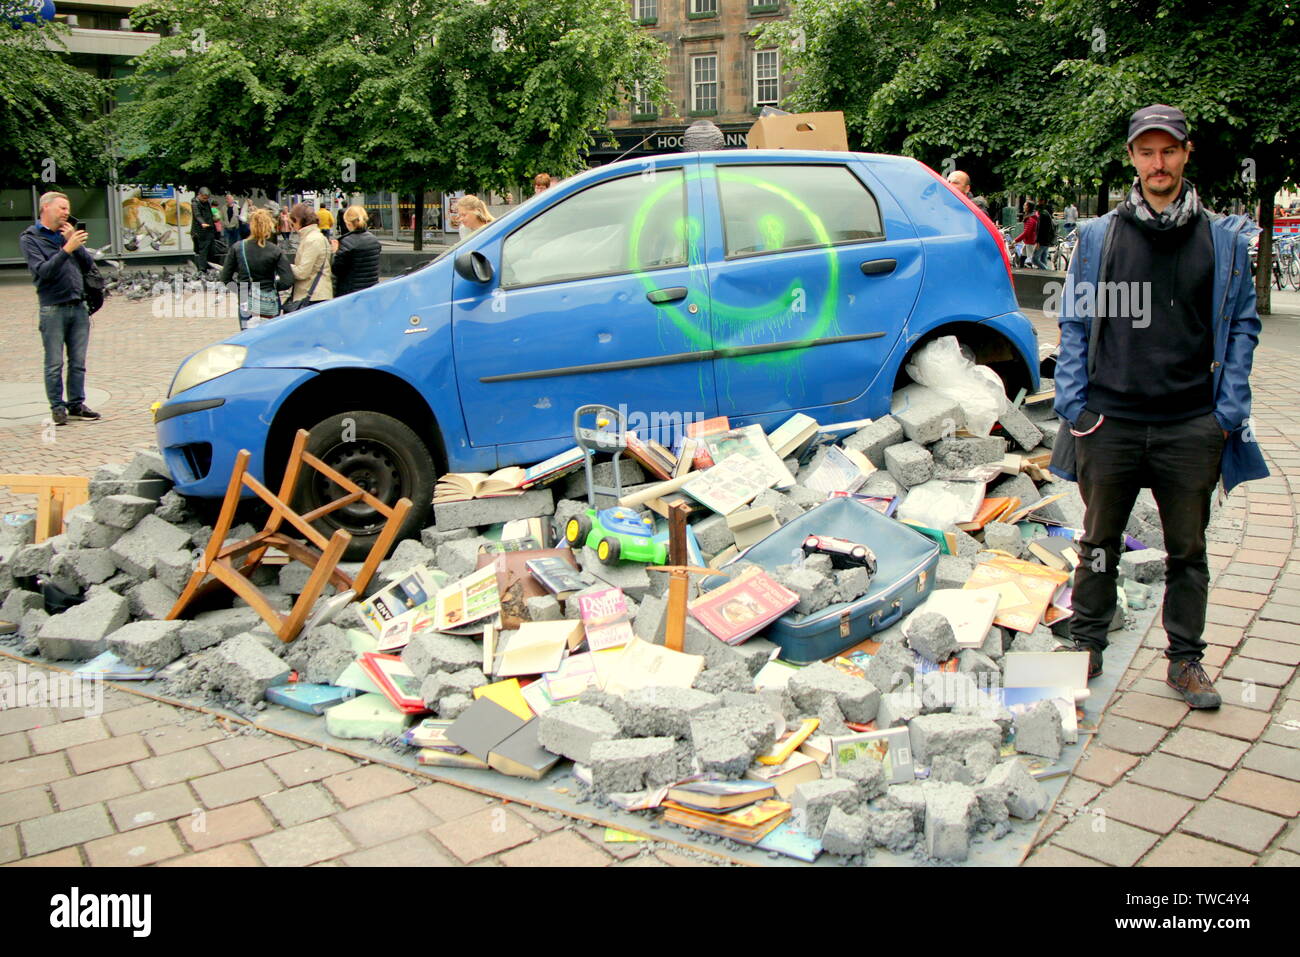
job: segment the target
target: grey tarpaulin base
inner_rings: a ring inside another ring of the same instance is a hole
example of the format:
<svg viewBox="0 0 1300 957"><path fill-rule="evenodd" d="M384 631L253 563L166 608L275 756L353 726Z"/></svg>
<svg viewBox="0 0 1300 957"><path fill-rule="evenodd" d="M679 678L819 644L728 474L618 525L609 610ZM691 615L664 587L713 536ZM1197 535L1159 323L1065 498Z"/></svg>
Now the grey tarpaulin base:
<svg viewBox="0 0 1300 957"><path fill-rule="evenodd" d="M789 857L772 858L765 850L742 848L733 851L661 822L659 812L627 812L576 800L583 789L571 775L572 763L564 761L539 782L516 778L492 771L418 766L414 750L402 754L369 741L338 739L326 734L324 718L270 705L254 722L197 698L180 698L164 694L161 681L107 683L118 690L215 715L324 748L512 802L635 833L650 839L689 848L733 863L755 866L810 866ZM1135 613L1137 627L1112 633L1106 656L1105 673L1090 685L1092 693L1084 706L1089 720L1097 721L1156 614L1160 594L1153 594L1152 608ZM1000 841L977 835L965 866L1015 866L1025 857L1046 817L1046 813L1034 822L1013 821L1010 833ZM1081 733L1076 744L1067 746L1057 766L1058 775L1041 781L1049 795L1049 806L1054 805L1087 740ZM869 860L869 866L916 866L917 861L910 852L896 855L878 848ZM0 649L0 654L31 664L62 670L66 664L25 657ZM842 859L823 853L814 866L836 866Z"/></svg>

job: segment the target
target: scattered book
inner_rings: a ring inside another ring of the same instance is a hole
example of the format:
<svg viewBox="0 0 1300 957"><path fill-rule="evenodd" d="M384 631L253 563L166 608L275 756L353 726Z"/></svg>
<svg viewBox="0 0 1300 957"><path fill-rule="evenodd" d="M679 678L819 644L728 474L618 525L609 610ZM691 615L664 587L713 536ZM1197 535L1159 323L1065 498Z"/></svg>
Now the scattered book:
<svg viewBox="0 0 1300 957"><path fill-rule="evenodd" d="M796 750L782 763L775 765L753 764L746 772L746 778L771 784L777 790L777 796L783 800L788 799L798 785L810 781L819 780L821 776L821 765L814 758L800 750Z"/></svg>
<svg viewBox="0 0 1300 957"><path fill-rule="evenodd" d="M665 480L673 478L678 461L672 452L654 440L643 440L634 433L630 432L625 434L627 453L658 479Z"/></svg>
<svg viewBox="0 0 1300 957"><path fill-rule="evenodd" d="M480 554L498 554L507 552L530 551L549 549L552 543L551 527L549 522L539 517L521 519L492 526L483 534L489 541L480 547Z"/></svg>
<svg viewBox="0 0 1300 957"><path fill-rule="evenodd" d="M411 715L428 711L420 691L421 681L398 656L376 653L364 653L358 661L361 667L375 682L382 694L401 711Z"/></svg>
<svg viewBox="0 0 1300 957"><path fill-rule="evenodd" d="M727 811L752 804L760 800L775 797L775 788L769 784L752 781L695 781L670 787L667 797L677 804L692 810Z"/></svg>
<svg viewBox="0 0 1300 957"><path fill-rule="evenodd" d="M1026 687L1037 688L1072 688L1076 700L1082 700L1089 695L1087 675L1088 657L1086 652L1064 652L1009 652L1004 657L1004 674L1003 687L1008 688Z"/></svg>
<svg viewBox="0 0 1300 957"><path fill-rule="evenodd" d="M782 460L796 454L807 443L817 435L820 427L815 419L802 413L796 413L767 437L770 446L777 457Z"/></svg>
<svg viewBox="0 0 1300 957"><path fill-rule="evenodd" d="M685 429L685 437L699 440L706 436L730 431L730 420L725 416L707 419L698 420L687 425ZM707 447L703 442L697 441L695 452L693 458L693 470L703 470L712 467L715 463ZM683 438L683 447L686 442Z"/></svg>
<svg viewBox="0 0 1300 957"><path fill-rule="evenodd" d="M418 632L417 625L428 623L429 605L436 596L439 586L438 578L428 568L416 567L400 579L380 589L360 604L360 614L367 627L378 640L378 648L384 652L401 648Z"/></svg>
<svg viewBox="0 0 1300 957"><path fill-rule="evenodd" d="M737 453L687 480L681 488L684 492L718 514L726 515L749 503L762 491L768 487L766 474L759 470L757 475L751 460Z"/></svg>
<svg viewBox="0 0 1300 957"><path fill-rule="evenodd" d="M756 844L789 817L791 810L790 803L773 799L768 799L723 814L694 810L668 800L663 801L664 819L668 822L750 845Z"/></svg>
<svg viewBox="0 0 1300 957"><path fill-rule="evenodd" d="M751 462L751 469L756 469L764 475L767 486L786 490L795 484L795 478L773 450L761 426L755 424L741 428L703 436L699 438L708 449L710 456L715 463L720 463L734 455L742 455Z"/></svg>
<svg viewBox="0 0 1300 957"><path fill-rule="evenodd" d="M690 436L683 438L672 477L676 478L687 474L694 468L696 452L699 446L699 439Z"/></svg>
<svg viewBox="0 0 1300 957"><path fill-rule="evenodd" d="M439 590L436 597L433 624L435 630L441 631L473 624L498 614L500 610L500 596L495 568L489 565L460 580Z"/></svg>
<svg viewBox="0 0 1300 957"><path fill-rule="evenodd" d="M985 526L995 521L999 521L1001 517L1020 507L1020 499L1015 497L986 497L982 501L973 518L968 521L955 523L958 529L969 532L982 530Z"/></svg>
<svg viewBox="0 0 1300 957"><path fill-rule="evenodd" d="M322 715L326 709L354 697L358 693L355 689L320 683L294 682L287 684L268 687L264 695L269 702L287 707L307 714Z"/></svg>
<svg viewBox="0 0 1300 957"><path fill-rule="evenodd" d="M886 517L893 517L899 505L899 498L894 496L879 496L836 491L828 494L828 498L847 497L860 502L875 510Z"/></svg>
<svg viewBox="0 0 1300 957"><path fill-rule="evenodd" d="M534 714L523 695L520 683L517 678L511 678L474 688L472 694L475 699L486 699L509 711L522 720L527 720Z"/></svg>
<svg viewBox="0 0 1300 957"><path fill-rule="evenodd" d="M1078 565L1080 558L1078 546L1069 538L1049 536L1033 540L1028 545L1028 550L1045 565L1056 570L1070 572Z"/></svg>
<svg viewBox="0 0 1300 957"><path fill-rule="evenodd" d="M759 764L774 766L780 765L792 756L799 746L815 732L821 722L819 718L807 718L802 721L798 727L787 731L780 737L776 741L768 751L757 756L756 760Z"/></svg>
<svg viewBox="0 0 1300 957"><path fill-rule="evenodd" d="M562 477L576 471L584 463L584 453L580 447L575 446L525 469L522 487L526 489L548 485Z"/></svg>
<svg viewBox="0 0 1300 957"><path fill-rule="evenodd" d="M445 733L455 721L445 719L427 718L410 728L403 736L403 742L418 748L430 748L447 751L460 752L464 749L448 739Z"/></svg>
<svg viewBox="0 0 1300 957"><path fill-rule="evenodd" d="M550 557L525 560L525 564L528 570L541 585L558 599L563 601L576 592L587 588L587 582L583 580L571 556L567 559L558 557Z"/></svg>
<svg viewBox="0 0 1300 957"><path fill-rule="evenodd" d="M595 656L590 652L569 656L563 660L559 668L543 676L541 681L533 683L529 688L543 686L547 697L551 703L561 703L575 699L589 687L597 687L599 683Z"/></svg>
<svg viewBox="0 0 1300 957"><path fill-rule="evenodd" d="M117 655L109 651L105 651L79 665L74 669L74 673L85 678L121 681L147 680L154 677L159 669L155 667L135 666L122 661Z"/></svg>
<svg viewBox="0 0 1300 957"><path fill-rule="evenodd" d="M597 651L624 646L634 637L625 597L621 588L612 587L594 593L579 595L578 600L580 614L589 650Z"/></svg>
<svg viewBox="0 0 1300 957"><path fill-rule="evenodd" d="M921 534L935 541L940 546L941 554L952 555L957 555L957 541L954 533L936 529L923 525L916 521L900 518L899 521Z"/></svg>
<svg viewBox="0 0 1300 957"><path fill-rule="evenodd" d="M771 851L809 863L814 862L822 851L821 841L798 829L791 820L785 820L760 840L756 846L759 850Z"/></svg>
<svg viewBox="0 0 1300 957"><path fill-rule="evenodd" d="M945 524L971 522L978 512L984 499L985 484L977 482L949 481L938 479L931 479L907 490L907 494L897 512L900 520L914 520L932 526L941 513Z"/></svg>
<svg viewBox="0 0 1300 957"><path fill-rule="evenodd" d="M421 749L417 754L416 759L418 764L424 766L431 766L478 769L485 770L489 769L487 762L467 752L462 751L458 753L436 749Z"/></svg>
<svg viewBox="0 0 1300 957"><path fill-rule="evenodd" d="M675 651L634 637L611 661L608 668L602 668L598 659L597 668L601 676L602 688L606 693L623 695L636 688L658 686L690 688L704 667L704 657Z"/></svg>
<svg viewBox="0 0 1300 957"><path fill-rule="evenodd" d="M473 499L522 495L526 473L524 468L512 466L490 473L447 473L436 481L433 503L437 504L464 501Z"/></svg>
<svg viewBox="0 0 1300 957"><path fill-rule="evenodd" d="M524 622L509 638L497 654L493 673L502 678L516 676L539 675L559 669L566 648L581 641L582 627L580 622L566 619L552 621L536 622Z"/></svg>
<svg viewBox="0 0 1300 957"><path fill-rule="evenodd" d="M492 769L511 776L534 780L538 780L559 762L560 756L542 748L538 742L538 720L534 717L490 750L487 762Z"/></svg>
<svg viewBox="0 0 1300 957"><path fill-rule="evenodd" d="M957 643L961 648L979 648L983 643L997 614L1000 598L996 591L989 589L934 589L908 620L914 620L914 616L922 613L933 612L945 617L952 626Z"/></svg>
<svg viewBox="0 0 1300 957"><path fill-rule="evenodd" d="M449 740L484 762L488 762L490 755L495 748L533 719L531 711L526 718L509 710L489 698L481 697L455 719L445 733Z"/></svg>
<svg viewBox="0 0 1300 957"><path fill-rule="evenodd" d="M1009 524L1017 524L1033 515L1036 520L1046 523L1047 520L1036 514L1040 509L1065 497L1065 493L1058 493L1039 500L1009 513L1003 520Z"/></svg>
<svg viewBox="0 0 1300 957"><path fill-rule="evenodd" d="M799 596L778 583L756 566L750 566L740 575L689 603L688 612L716 637L730 645L740 644L799 604Z"/></svg>
<svg viewBox="0 0 1300 957"><path fill-rule="evenodd" d="M832 776L838 775L841 768L856 761L867 759L878 760L884 764L886 780L890 783L912 783L915 777L909 732L905 726L886 730L830 737L830 747Z"/></svg>
<svg viewBox="0 0 1300 957"><path fill-rule="evenodd" d="M828 495L833 492L856 492L877 469L864 454L855 450L833 445L828 447L826 454L818 466L803 483L806 488Z"/></svg>
<svg viewBox="0 0 1300 957"><path fill-rule="evenodd" d="M514 629L527 620L526 605L527 599L547 594L547 589L531 572L528 562L555 559L576 571L576 562L571 550L567 547L554 549L532 549L507 551L499 554L479 554L476 565L481 568L491 565L495 570L501 610L501 626L505 629Z"/></svg>
<svg viewBox="0 0 1300 957"><path fill-rule="evenodd" d="M965 589L995 589L999 597L999 604L994 623L1020 632L1031 632L1042 619L1059 586L1069 579L1069 574L1034 563L1002 556L998 556L976 565L974 572L964 585Z"/></svg>

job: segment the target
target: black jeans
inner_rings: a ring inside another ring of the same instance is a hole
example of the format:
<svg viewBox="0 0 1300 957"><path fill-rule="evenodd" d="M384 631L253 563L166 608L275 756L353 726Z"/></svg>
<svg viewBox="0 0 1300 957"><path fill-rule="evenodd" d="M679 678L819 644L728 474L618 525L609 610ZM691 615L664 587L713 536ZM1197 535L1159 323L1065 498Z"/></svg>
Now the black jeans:
<svg viewBox="0 0 1300 957"><path fill-rule="evenodd" d="M1225 440L1217 419L1210 413L1177 423L1149 423L1108 418L1091 434L1076 439L1078 485L1086 507L1080 564L1075 570L1071 635L1077 641L1104 649L1117 602L1116 581L1125 528L1140 488L1151 488L1161 516L1167 555L1163 623L1170 644L1166 656L1173 660L1200 660L1205 644L1203 638L1209 583L1205 534ZM1084 432L1098 417L1085 411L1076 427Z"/></svg>

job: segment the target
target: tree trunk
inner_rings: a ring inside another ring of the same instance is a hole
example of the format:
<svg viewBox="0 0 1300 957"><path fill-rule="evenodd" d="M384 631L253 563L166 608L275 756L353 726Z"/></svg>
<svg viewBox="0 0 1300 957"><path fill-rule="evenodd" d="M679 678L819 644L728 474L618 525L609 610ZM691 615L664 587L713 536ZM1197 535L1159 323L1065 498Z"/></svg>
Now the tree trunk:
<svg viewBox="0 0 1300 957"><path fill-rule="evenodd" d="M1271 292L1273 276L1272 264L1273 256L1273 236L1274 212L1273 199L1280 184L1274 183L1261 183L1258 225L1262 228L1259 237L1256 275L1257 311L1260 315L1271 314Z"/></svg>
<svg viewBox="0 0 1300 957"><path fill-rule="evenodd" d="M1096 215L1099 217L1109 211L1109 186L1103 183L1098 189L1097 198L1097 210Z"/></svg>
<svg viewBox="0 0 1300 957"><path fill-rule="evenodd" d="M414 222L413 251L423 251L424 211L425 191L422 185L415 190L414 205Z"/></svg>

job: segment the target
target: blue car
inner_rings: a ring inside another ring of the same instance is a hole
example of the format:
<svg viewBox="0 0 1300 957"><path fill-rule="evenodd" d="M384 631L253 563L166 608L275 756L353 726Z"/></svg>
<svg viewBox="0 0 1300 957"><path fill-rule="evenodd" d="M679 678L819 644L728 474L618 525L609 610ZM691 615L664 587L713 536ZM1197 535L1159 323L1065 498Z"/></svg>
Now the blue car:
<svg viewBox="0 0 1300 957"><path fill-rule="evenodd" d="M273 485L282 472L296 429L311 430L308 450L388 503L407 495L415 503L403 535L427 525L435 477L447 471L488 472L507 465L533 463L572 446L572 410L589 402L621 406L631 430L666 443L689 421L727 415L734 426L760 422L769 431L798 410L826 422L885 415L910 354L933 338L953 334L1002 377L1009 394L1039 387L1036 332L1017 306L1005 247L997 227L930 169L910 158L855 153L739 150L665 155L594 168L534 197L414 272L230 337L185 359L155 417L158 439L179 491L189 496L221 497L239 449L251 451L250 472ZM322 531L344 527L353 535L352 556L370 547L382 517L360 503L321 519ZM309 510L339 494L325 480L300 488L298 507Z"/></svg>

